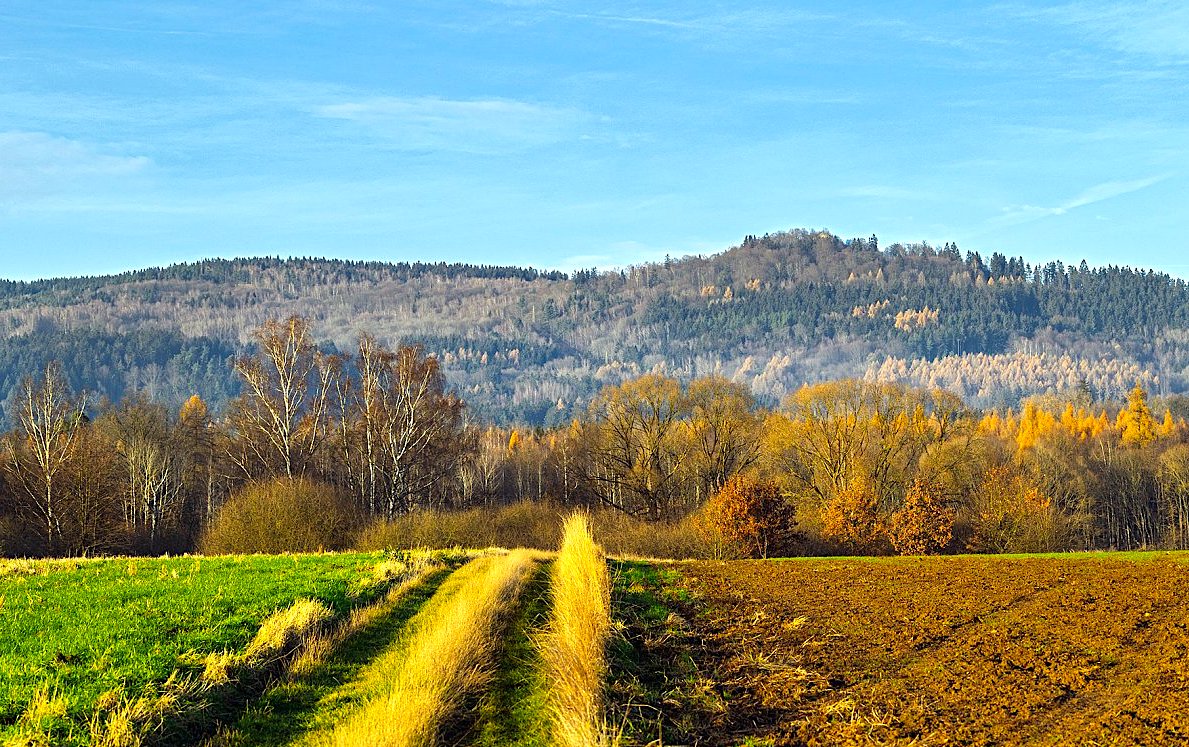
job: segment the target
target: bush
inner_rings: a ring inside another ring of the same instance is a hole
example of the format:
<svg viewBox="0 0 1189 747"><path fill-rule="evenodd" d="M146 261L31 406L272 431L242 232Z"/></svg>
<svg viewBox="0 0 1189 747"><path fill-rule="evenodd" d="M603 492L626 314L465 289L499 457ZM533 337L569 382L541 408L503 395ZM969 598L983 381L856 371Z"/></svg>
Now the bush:
<svg viewBox="0 0 1189 747"><path fill-rule="evenodd" d="M719 556L713 542L708 540L701 528L700 516L693 515L676 522L649 522L636 519L619 511L605 510L590 516L594 537L609 555L673 559L708 558Z"/></svg>
<svg viewBox="0 0 1189 747"><path fill-rule="evenodd" d="M0 558L36 558L49 556L48 549L41 533L35 531L24 521L15 515L0 515Z"/></svg>
<svg viewBox="0 0 1189 747"><path fill-rule="evenodd" d="M1000 466L989 470L972 498L971 535L968 541L968 550L979 553L1014 553L1049 552L1063 549L1067 543L1070 524L1051 499L1025 476L1008 467Z"/></svg>
<svg viewBox="0 0 1189 747"><path fill-rule="evenodd" d="M523 547L555 551L561 540L563 518L569 511L543 502L524 501L506 506L455 511L415 511L390 521L379 521L369 526L360 534L355 548L366 551L426 548L440 549L454 547ZM617 511L606 510L592 514L590 519L594 535L608 554L669 558L711 557L713 548L699 535L696 521L690 518L674 523L656 523L639 520Z"/></svg>
<svg viewBox="0 0 1189 747"><path fill-rule="evenodd" d="M443 549L454 547L480 548L489 547L521 547L548 550L556 549L560 540L562 518L558 511L547 504L526 501L496 508L478 508L456 511L416 510L389 521L381 520L370 525L362 532L356 544L358 550L403 550L421 548Z"/></svg>
<svg viewBox="0 0 1189 747"><path fill-rule="evenodd" d="M893 548L901 555L922 555L939 553L949 545L954 537L955 513L948 505L938 486L918 478L909 487L902 507L892 516L889 534Z"/></svg>
<svg viewBox="0 0 1189 747"><path fill-rule="evenodd" d="M857 478L841 489L824 504L821 517L823 538L836 542L851 553L871 553L886 543L887 535L879 509L879 499L865 479Z"/></svg>
<svg viewBox="0 0 1189 747"><path fill-rule="evenodd" d="M776 483L736 474L703 508L702 519L707 529L722 540L740 556L754 558L765 558L771 555L786 555L792 552L797 541L795 509L784 497Z"/></svg>
<svg viewBox="0 0 1189 747"><path fill-rule="evenodd" d="M278 478L269 481L250 483L230 498L200 540L200 551L206 554L308 552L341 550L350 546L357 525L351 506L331 487L304 479Z"/></svg>

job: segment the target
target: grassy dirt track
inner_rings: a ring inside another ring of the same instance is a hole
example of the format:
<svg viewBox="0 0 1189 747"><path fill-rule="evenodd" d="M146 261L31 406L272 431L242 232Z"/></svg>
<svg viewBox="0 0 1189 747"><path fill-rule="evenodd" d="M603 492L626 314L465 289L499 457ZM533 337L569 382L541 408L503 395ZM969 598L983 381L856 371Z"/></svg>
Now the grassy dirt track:
<svg viewBox="0 0 1189 747"><path fill-rule="evenodd" d="M0 640L11 644L0 652L0 743L6 747L91 746L100 747L247 747L261 745L390 745L394 747L556 745L558 732L583 736L582 745L604 744L601 698L606 633L609 628L606 562L583 520L567 521L566 542L557 556L531 550L442 551L303 556L261 556L48 562L4 561L0 568ZM555 695L561 690L590 707L571 713L557 713ZM595 674L568 685L571 672Z"/></svg>
<svg viewBox="0 0 1189 747"><path fill-rule="evenodd" d="M526 585L520 606L504 634L503 647L491 686L481 699L470 735L462 742L472 747L549 747L548 723L544 717L547 686L539 652L533 638L539 637L548 617L551 561L538 567Z"/></svg>
<svg viewBox="0 0 1189 747"><path fill-rule="evenodd" d="M395 642L405 630L409 620L420 610L452 572L452 568L443 568L431 573L424 581L410 588L366 625L356 631L324 660L316 663L300 676L286 678L249 705L238 719L224 725L215 736L205 743L205 747L277 747L295 742L308 732L327 725L362 702L363 694L351 685L377 655Z"/></svg>
<svg viewBox="0 0 1189 747"><path fill-rule="evenodd" d="M664 576L635 565L622 570L617 602L636 631L637 657L647 664L632 680L637 692L612 678L620 702L633 694L639 703L654 702L665 714L652 726L635 730L639 744L662 734L665 744L740 745L912 744L917 745L1066 744L1177 744L1189 740L1189 566L1183 554L1011 558L981 557L695 562L659 566ZM646 711L626 712L637 721L648 721Z"/></svg>

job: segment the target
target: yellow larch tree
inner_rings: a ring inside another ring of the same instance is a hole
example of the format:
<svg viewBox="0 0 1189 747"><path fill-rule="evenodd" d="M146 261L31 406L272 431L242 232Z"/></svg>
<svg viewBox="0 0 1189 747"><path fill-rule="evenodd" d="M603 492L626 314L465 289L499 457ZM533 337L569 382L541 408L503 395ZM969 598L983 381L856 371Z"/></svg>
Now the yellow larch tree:
<svg viewBox="0 0 1189 747"><path fill-rule="evenodd" d="M1127 407L1120 411L1116 423L1121 433L1121 440L1124 445L1142 447L1149 445L1157 438L1157 427L1147 404L1147 393L1138 382L1129 394Z"/></svg>

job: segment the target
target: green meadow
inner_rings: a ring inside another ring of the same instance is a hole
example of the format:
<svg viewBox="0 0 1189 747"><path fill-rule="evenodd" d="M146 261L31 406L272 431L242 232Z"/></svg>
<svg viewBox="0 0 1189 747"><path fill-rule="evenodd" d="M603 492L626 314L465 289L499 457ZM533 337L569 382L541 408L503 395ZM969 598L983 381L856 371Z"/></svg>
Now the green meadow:
<svg viewBox="0 0 1189 747"><path fill-rule="evenodd" d="M382 553L367 554L195 557L28 562L0 564L0 740L9 741L20 731L22 716L36 700L53 702L39 717L41 730L51 735L54 744L86 744L86 724L105 695L135 693L164 681L210 653L244 650L267 616L303 597L320 601L339 615L376 597L383 588L371 582L373 567L385 557Z"/></svg>

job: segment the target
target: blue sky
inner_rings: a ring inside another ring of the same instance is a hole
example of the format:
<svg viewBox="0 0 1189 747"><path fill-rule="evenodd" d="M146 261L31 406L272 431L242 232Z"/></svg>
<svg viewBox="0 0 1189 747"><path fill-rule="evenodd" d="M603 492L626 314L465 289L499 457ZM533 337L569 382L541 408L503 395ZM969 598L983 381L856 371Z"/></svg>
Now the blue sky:
<svg viewBox="0 0 1189 747"><path fill-rule="evenodd" d="M97 273L218 256L268 255L459 261L560 267L610 266L724 249L745 235L803 226L892 241L956 241L964 249L1050 259L1150 266L1188 277L1189 57L1189 7L1180 2L969 3L800 3L481 1L120 2L7 0L0 8L0 277L21 278Z"/></svg>

